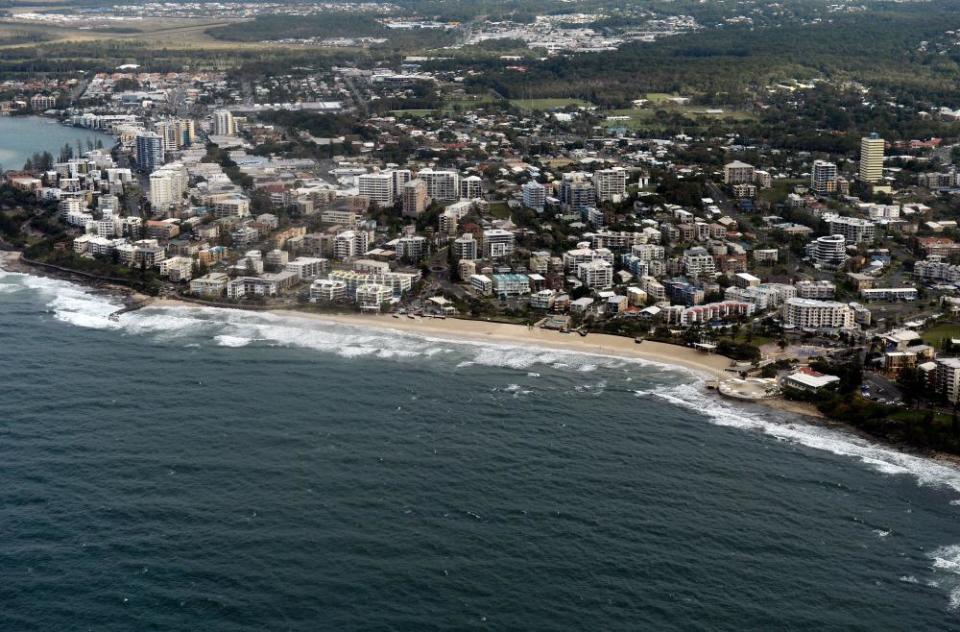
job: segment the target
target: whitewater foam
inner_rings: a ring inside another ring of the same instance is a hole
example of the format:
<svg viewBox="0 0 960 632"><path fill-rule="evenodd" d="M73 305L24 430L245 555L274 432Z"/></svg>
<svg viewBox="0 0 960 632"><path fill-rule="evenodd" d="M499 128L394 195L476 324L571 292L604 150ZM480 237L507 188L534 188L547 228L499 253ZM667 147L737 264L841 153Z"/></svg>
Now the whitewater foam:
<svg viewBox="0 0 960 632"><path fill-rule="evenodd" d="M949 600L948 609L952 611L960 611L960 545L951 545L939 548L931 554L932 566L935 575L939 578L938 585L946 589L949 594Z"/></svg>
<svg viewBox="0 0 960 632"><path fill-rule="evenodd" d="M175 336L202 336L222 347L242 347L258 340L270 345L306 348L336 354L345 358L372 356L387 359L402 360L453 352L469 353L470 357L457 363L456 367L486 366L512 369L531 374L533 366L548 366L556 369L582 372L640 366L678 374L696 375L685 369L641 359L630 359L587 352L548 349L521 345L444 339L399 331L372 329L287 315L196 306L150 307L123 315L118 323L107 317L121 306L110 297L92 293L81 287L65 281L6 272L6 276L15 275L20 283L50 297L48 305L57 319L78 326L99 329L121 329L129 333ZM884 475L911 474L923 485L944 485L960 493L960 471L926 459L876 445L848 433L802 423L781 423L763 415L735 407L721 399L704 397L702 380L697 379L683 384L634 391L638 397L654 396L704 415L717 425L760 431L773 437L842 456L853 457ZM596 390L592 388L576 388L582 392Z"/></svg>
<svg viewBox="0 0 960 632"><path fill-rule="evenodd" d="M889 475L910 474L923 486L944 486L960 493L960 471L925 458L903 453L896 450L871 443L865 439L849 433L804 423L781 423L759 414L735 407L720 399L703 397L702 385L683 384L652 392L652 395L686 408L701 412L717 425L759 431L776 438L842 456L853 457L877 471Z"/></svg>

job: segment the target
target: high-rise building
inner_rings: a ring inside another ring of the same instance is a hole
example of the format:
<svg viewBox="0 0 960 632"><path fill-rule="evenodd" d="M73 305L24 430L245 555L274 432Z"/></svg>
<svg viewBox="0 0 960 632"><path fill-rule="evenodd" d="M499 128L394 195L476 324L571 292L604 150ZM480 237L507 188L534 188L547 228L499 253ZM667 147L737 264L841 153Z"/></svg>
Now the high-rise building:
<svg viewBox="0 0 960 632"><path fill-rule="evenodd" d="M381 172L383 173L363 174L358 177L358 184L359 194L368 198L382 207L391 207L394 203L394 172Z"/></svg>
<svg viewBox="0 0 960 632"><path fill-rule="evenodd" d="M855 322L853 309L845 303L798 298L787 299L782 308L782 316L784 325L803 329L839 329L852 328Z"/></svg>
<svg viewBox="0 0 960 632"><path fill-rule="evenodd" d="M483 231L483 246L484 256L488 258L495 259L503 258L513 254L515 247L515 237L513 233L509 231L501 229L491 229Z"/></svg>
<svg viewBox="0 0 960 632"><path fill-rule="evenodd" d="M948 401L955 403L960 399L960 358L941 358L936 361L936 367L934 377L936 392L945 396Z"/></svg>
<svg viewBox="0 0 960 632"><path fill-rule="evenodd" d="M579 212L582 209L594 205L596 198L595 188L593 184L589 179L588 174L581 172L571 172L563 175L560 190L560 201L569 209Z"/></svg>
<svg viewBox="0 0 960 632"><path fill-rule="evenodd" d="M442 201L455 201L459 199L460 189L460 176L458 172L447 170L435 170L427 168L422 170L417 174L417 178L425 183L427 191L427 195L433 200Z"/></svg>
<svg viewBox="0 0 960 632"><path fill-rule="evenodd" d="M740 161L734 161L724 165L724 183L728 185L747 184L753 184L755 179L756 170L754 166Z"/></svg>
<svg viewBox="0 0 960 632"><path fill-rule="evenodd" d="M820 236L806 247L807 253L816 264L828 267L838 267L843 265L847 258L846 251L846 240L843 234Z"/></svg>
<svg viewBox="0 0 960 632"><path fill-rule="evenodd" d="M401 197L404 186L413 179L412 172L408 169L398 169L388 172L392 174L393 182L393 195L395 199L399 199Z"/></svg>
<svg viewBox="0 0 960 632"><path fill-rule="evenodd" d="M830 218L829 223L830 231L832 235L843 235L847 243L854 243L871 242L875 240L876 236L876 225L871 221L861 218L839 216Z"/></svg>
<svg viewBox="0 0 960 632"><path fill-rule="evenodd" d="M183 194L188 184L188 175L184 166L178 162L157 169L150 174L149 200L154 211L164 211L181 202Z"/></svg>
<svg viewBox="0 0 960 632"><path fill-rule="evenodd" d="M885 141L878 134L874 133L869 136L861 138L861 150L859 170L860 179L868 183L874 183L878 182L882 179L883 171L883 162Z"/></svg>
<svg viewBox="0 0 960 632"><path fill-rule="evenodd" d="M457 260L476 260L478 257L478 243L472 233L466 233L455 240L452 245L454 256Z"/></svg>
<svg viewBox="0 0 960 632"><path fill-rule="evenodd" d="M427 186L423 180L417 179L406 183L403 188L402 195L403 210L402 211L403 215L407 217L417 217L425 211L427 204Z"/></svg>
<svg viewBox="0 0 960 632"><path fill-rule="evenodd" d="M235 136L237 131L236 124L233 114L227 110L218 110L213 113L212 130L213 134L217 136Z"/></svg>
<svg viewBox="0 0 960 632"><path fill-rule="evenodd" d="M596 171L593 176L593 182L595 189L597 202L611 201L615 202L619 202L625 194L626 189L627 171L621 167L608 168Z"/></svg>
<svg viewBox="0 0 960 632"><path fill-rule="evenodd" d="M468 200L478 199L482 197L482 180L479 176L471 175L461 180L461 198Z"/></svg>
<svg viewBox="0 0 960 632"><path fill-rule="evenodd" d="M148 173L153 171L164 163L164 143L163 139L160 135L153 132L142 132L136 136L136 159L139 170Z"/></svg>
<svg viewBox="0 0 960 632"><path fill-rule="evenodd" d="M546 190L544 186L533 179L523 185L522 189L523 203L525 207L541 212L545 208Z"/></svg>
<svg viewBox="0 0 960 632"><path fill-rule="evenodd" d="M838 171L835 163L822 160L815 160L811 173L811 183L810 188L816 193L822 195L832 194L836 192L837 179Z"/></svg>
<svg viewBox="0 0 960 632"><path fill-rule="evenodd" d="M425 257L428 251L428 244L426 238L422 236L415 235L402 237L396 240L395 248L396 258L399 260L415 263L419 261Z"/></svg>

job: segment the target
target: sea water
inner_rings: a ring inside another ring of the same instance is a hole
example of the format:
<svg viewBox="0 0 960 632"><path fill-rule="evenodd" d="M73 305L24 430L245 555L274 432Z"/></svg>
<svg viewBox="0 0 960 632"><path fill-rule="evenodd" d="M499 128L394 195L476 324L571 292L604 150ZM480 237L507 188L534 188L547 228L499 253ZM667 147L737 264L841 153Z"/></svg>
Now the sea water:
<svg viewBox="0 0 960 632"><path fill-rule="evenodd" d="M0 630L737 630L749 629L960 630L960 471L766 408L736 406L707 394L695 376L663 365L528 347L462 343L294 317L207 308L147 308L109 321L116 300L58 280L0 272Z"/></svg>

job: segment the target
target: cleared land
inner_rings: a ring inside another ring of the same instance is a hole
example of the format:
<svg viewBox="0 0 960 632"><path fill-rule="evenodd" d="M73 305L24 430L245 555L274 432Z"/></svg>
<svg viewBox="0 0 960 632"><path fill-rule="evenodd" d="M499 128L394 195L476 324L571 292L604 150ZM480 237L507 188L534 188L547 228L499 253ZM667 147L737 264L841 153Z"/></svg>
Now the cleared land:
<svg viewBox="0 0 960 632"><path fill-rule="evenodd" d="M510 103L514 106L526 111L538 111L558 109L562 109L569 106L584 107L592 107L592 104L582 99L568 98L543 98L539 99L511 99Z"/></svg>

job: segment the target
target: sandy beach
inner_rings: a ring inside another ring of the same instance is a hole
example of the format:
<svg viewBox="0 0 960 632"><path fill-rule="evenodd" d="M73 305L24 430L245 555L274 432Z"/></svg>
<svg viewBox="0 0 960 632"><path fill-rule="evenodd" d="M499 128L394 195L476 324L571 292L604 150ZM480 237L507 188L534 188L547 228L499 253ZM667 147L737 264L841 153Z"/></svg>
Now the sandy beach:
<svg viewBox="0 0 960 632"><path fill-rule="evenodd" d="M731 365L731 360L724 356L702 353L690 348L649 341L638 344L632 339L626 337L592 333L585 337L574 333L564 333L519 325L451 318L446 319L395 317L388 315L332 314L289 310L268 310L272 314L348 325L413 333L453 341L478 342L523 345L642 360L680 367L694 372L704 379L715 379ZM156 306L199 307L190 302L160 298L149 303Z"/></svg>

